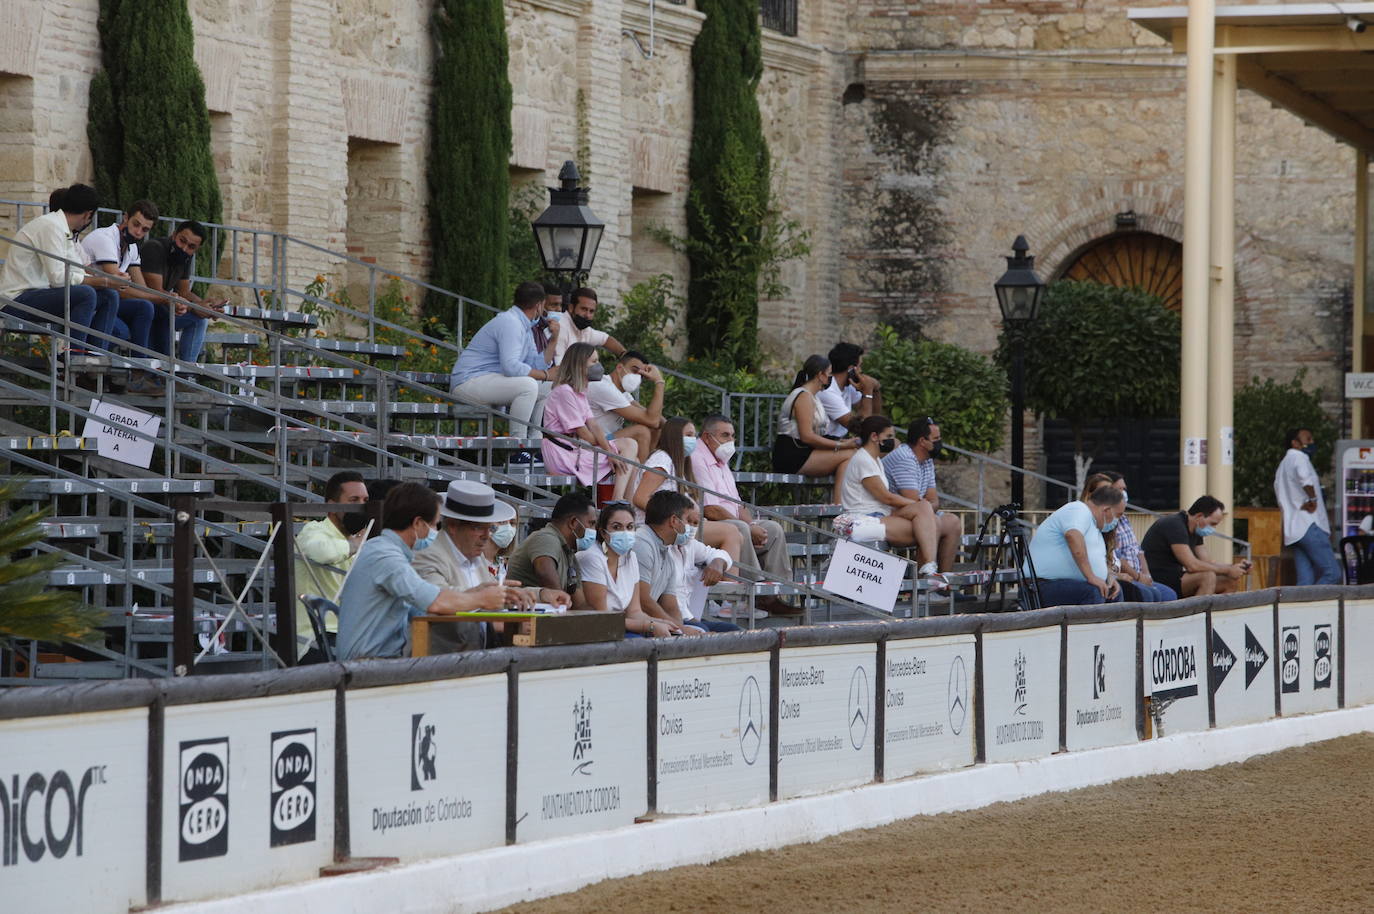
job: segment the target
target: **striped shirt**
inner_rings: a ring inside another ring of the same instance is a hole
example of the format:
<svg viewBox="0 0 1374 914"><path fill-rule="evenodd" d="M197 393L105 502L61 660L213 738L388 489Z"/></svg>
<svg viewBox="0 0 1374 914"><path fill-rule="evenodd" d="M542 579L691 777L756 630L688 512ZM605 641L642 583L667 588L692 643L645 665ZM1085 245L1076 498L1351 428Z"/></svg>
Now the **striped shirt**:
<svg viewBox="0 0 1374 914"><path fill-rule="evenodd" d="M931 457L923 461L916 458L914 451L908 444L896 448L882 459L883 468L888 479L891 490L899 493L905 489L916 490L918 497L924 497L925 493L936 486L935 460Z"/></svg>

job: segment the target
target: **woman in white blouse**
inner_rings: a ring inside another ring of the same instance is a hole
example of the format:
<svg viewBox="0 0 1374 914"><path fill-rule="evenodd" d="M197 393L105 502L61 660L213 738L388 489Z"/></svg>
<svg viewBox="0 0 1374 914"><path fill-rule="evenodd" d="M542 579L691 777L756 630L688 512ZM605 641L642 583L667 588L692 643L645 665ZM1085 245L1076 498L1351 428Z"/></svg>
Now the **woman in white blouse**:
<svg viewBox="0 0 1374 914"><path fill-rule="evenodd" d="M603 508L598 518L596 544L576 553L585 598L594 611L624 611L627 637L663 637L672 634L675 628L671 623L650 617L640 609L638 593L639 571L637 559L632 549L635 539L635 518L630 506L623 502L614 502Z"/></svg>

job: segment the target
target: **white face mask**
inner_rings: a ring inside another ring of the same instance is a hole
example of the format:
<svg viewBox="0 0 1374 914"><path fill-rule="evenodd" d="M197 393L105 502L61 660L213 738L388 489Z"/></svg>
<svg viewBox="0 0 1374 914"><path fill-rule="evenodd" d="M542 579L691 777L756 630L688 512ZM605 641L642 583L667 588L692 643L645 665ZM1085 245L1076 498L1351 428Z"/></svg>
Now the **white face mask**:
<svg viewBox="0 0 1374 914"><path fill-rule="evenodd" d="M719 444L715 452L716 458L727 464L736 452L736 443L732 440Z"/></svg>
<svg viewBox="0 0 1374 914"><path fill-rule="evenodd" d="M623 391L628 394L634 394L639 388L642 382L642 376L637 373L628 373L621 378L621 386Z"/></svg>

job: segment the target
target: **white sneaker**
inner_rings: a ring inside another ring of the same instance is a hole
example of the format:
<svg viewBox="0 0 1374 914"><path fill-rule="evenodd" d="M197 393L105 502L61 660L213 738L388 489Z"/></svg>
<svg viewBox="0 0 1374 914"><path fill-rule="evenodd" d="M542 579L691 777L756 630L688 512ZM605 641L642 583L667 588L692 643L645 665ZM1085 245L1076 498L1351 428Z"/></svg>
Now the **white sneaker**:
<svg viewBox="0 0 1374 914"><path fill-rule="evenodd" d="M926 562L919 567L919 574L922 576L930 575L938 572L938 567L936 563L932 561L933 562Z"/></svg>

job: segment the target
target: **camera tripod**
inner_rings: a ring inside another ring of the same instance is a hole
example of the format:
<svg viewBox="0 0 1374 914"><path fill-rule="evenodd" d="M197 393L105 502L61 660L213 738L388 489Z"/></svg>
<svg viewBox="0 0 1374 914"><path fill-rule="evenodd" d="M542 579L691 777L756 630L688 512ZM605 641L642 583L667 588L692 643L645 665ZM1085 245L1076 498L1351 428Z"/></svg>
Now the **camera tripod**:
<svg viewBox="0 0 1374 914"><path fill-rule="evenodd" d="M1004 567L1004 561L1009 561L1014 569L1021 603L1024 609L1040 609L1041 603L1035 571L1029 548L1030 526L1019 517L1020 505L1013 503L997 507L988 514L980 528L977 543L972 558L975 564L986 545L992 552L988 566L994 576L999 568ZM992 545L987 544L988 531L995 517L1001 520L1001 531ZM984 604L983 611L987 612L990 605L994 582L990 578Z"/></svg>

